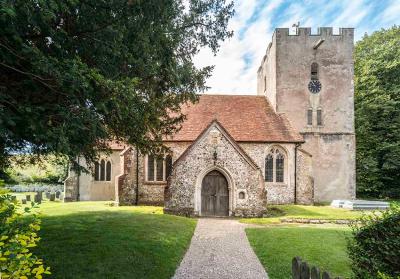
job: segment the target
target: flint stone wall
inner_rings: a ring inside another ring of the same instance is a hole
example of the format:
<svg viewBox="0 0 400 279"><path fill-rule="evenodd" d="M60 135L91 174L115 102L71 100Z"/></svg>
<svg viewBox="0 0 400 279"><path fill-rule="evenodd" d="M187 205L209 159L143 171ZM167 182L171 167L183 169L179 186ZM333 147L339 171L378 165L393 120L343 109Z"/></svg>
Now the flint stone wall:
<svg viewBox="0 0 400 279"><path fill-rule="evenodd" d="M116 181L116 184L119 189L118 193L119 205L134 205L136 202L136 189L138 189L138 204L145 205L164 205L164 193L167 182L150 182L146 181L145 172L145 155L139 153L138 160L138 179L137 181L136 165L137 161L136 150L131 151L123 156L124 174L119 177L121 182ZM175 161L184 151L190 144L189 142L168 142L164 144L172 149L173 155L173 161Z"/></svg>
<svg viewBox="0 0 400 279"><path fill-rule="evenodd" d="M202 178L210 171L216 169L221 171L225 176L228 182L229 192L229 212L230 216L261 216L265 210L266 198L260 169L250 164L245 158L233 145L217 125L214 125L191 147L180 161L175 162L172 174L168 182L168 186L165 193L165 212L180 215L193 216L197 216L201 215L201 186ZM245 198L240 200L238 196L240 192L245 192ZM214 158L214 151L217 155L216 161Z"/></svg>

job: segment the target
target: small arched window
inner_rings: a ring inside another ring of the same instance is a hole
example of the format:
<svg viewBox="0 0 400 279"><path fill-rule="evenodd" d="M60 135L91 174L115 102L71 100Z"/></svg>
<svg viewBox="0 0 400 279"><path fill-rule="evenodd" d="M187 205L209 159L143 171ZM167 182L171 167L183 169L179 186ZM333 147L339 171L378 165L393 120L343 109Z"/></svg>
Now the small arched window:
<svg viewBox="0 0 400 279"><path fill-rule="evenodd" d="M100 179L100 164L97 162L95 162L94 171L94 177L96 181L99 181Z"/></svg>
<svg viewBox="0 0 400 279"><path fill-rule="evenodd" d="M273 182L273 158L272 154L268 154L266 157L265 162L265 180L268 182Z"/></svg>
<svg viewBox="0 0 400 279"><path fill-rule="evenodd" d="M274 182L281 183L285 182L285 153L279 148L272 148L267 155L265 159L265 181L268 182Z"/></svg>
<svg viewBox="0 0 400 279"><path fill-rule="evenodd" d="M111 181L111 162L109 161L107 161L106 166L106 181Z"/></svg>
<svg viewBox="0 0 400 279"><path fill-rule="evenodd" d="M284 182L284 156L278 151L277 150L276 161L276 182Z"/></svg>
<svg viewBox="0 0 400 279"><path fill-rule="evenodd" d="M167 155L166 158L166 178L167 178L171 175L172 171L172 157L171 155Z"/></svg>
<svg viewBox="0 0 400 279"><path fill-rule="evenodd" d="M239 199L245 199L245 194L242 190L240 193L239 191Z"/></svg>
<svg viewBox="0 0 400 279"><path fill-rule="evenodd" d="M311 80L318 80L318 68L319 68L318 64L314 62L314 63L311 64Z"/></svg>
<svg viewBox="0 0 400 279"><path fill-rule="evenodd" d="M104 181L105 179L105 160L101 160L100 165L100 181Z"/></svg>

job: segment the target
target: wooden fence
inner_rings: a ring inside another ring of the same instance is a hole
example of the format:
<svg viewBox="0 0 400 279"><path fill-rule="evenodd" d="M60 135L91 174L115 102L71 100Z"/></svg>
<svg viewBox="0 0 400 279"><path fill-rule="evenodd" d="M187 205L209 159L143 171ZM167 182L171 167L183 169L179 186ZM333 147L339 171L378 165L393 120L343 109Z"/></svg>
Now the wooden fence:
<svg viewBox="0 0 400 279"><path fill-rule="evenodd" d="M300 257L294 257L292 261L292 278L295 279L334 279L327 271L321 272L319 268L314 266L310 268L310 267L307 262L302 261ZM341 279L340 277L336 277L335 279Z"/></svg>

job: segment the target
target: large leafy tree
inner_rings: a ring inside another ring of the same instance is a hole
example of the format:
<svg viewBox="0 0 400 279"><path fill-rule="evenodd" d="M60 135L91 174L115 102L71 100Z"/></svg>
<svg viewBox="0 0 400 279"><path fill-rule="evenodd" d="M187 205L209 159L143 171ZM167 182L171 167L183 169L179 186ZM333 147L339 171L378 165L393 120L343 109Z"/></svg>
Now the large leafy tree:
<svg viewBox="0 0 400 279"><path fill-rule="evenodd" d="M106 142L112 139L126 142L137 147L143 152L160 148L162 136L176 131L183 118L179 110L182 103L196 101L196 93L205 90L205 80L211 73L212 67L196 68L192 60L201 47L210 47L215 54L221 41L232 35L226 24L233 13L233 4L220 0L1 0L0 8L0 171L7 164L9 155L14 152L28 151L33 154L64 154L72 160L79 154L92 162L96 157L96 150L107 148Z"/></svg>
<svg viewBox="0 0 400 279"><path fill-rule="evenodd" d="M355 52L355 105L357 149L357 186L358 194L377 197L400 197L400 26L395 26L389 29L378 31L369 36L365 35L356 45Z"/></svg>

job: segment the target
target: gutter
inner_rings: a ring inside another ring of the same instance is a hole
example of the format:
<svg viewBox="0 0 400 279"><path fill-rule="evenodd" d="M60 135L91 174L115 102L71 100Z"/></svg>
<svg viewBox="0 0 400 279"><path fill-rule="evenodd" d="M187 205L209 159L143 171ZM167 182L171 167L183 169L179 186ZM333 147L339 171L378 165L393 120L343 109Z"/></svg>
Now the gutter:
<svg viewBox="0 0 400 279"><path fill-rule="evenodd" d="M77 185L77 201L80 201L80 183L81 171L79 168L78 172ZM78 165L80 168L80 157L78 157L77 160Z"/></svg>
<svg viewBox="0 0 400 279"><path fill-rule="evenodd" d="M295 146L295 170L294 177L295 175L294 188L294 204L297 204L297 153L298 147L302 146L301 145L300 143L296 143Z"/></svg>
<svg viewBox="0 0 400 279"><path fill-rule="evenodd" d="M136 207L138 205L139 193L139 151L137 146L136 148L136 196L135 203Z"/></svg>

